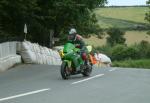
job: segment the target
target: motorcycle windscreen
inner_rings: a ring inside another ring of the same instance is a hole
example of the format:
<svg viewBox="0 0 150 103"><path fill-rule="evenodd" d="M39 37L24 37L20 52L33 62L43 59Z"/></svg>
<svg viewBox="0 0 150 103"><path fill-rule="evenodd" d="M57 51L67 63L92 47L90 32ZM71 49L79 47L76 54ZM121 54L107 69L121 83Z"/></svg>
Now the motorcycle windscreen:
<svg viewBox="0 0 150 103"><path fill-rule="evenodd" d="M75 48L75 46L71 43L66 43L64 46L63 52L66 53L72 52Z"/></svg>

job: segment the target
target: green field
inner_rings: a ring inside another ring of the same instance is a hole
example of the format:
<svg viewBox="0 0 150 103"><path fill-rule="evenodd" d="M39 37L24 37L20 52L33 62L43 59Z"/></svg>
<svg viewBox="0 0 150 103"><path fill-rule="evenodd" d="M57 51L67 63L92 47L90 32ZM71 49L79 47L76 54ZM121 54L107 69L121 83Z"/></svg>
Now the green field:
<svg viewBox="0 0 150 103"><path fill-rule="evenodd" d="M148 10L148 7L111 7L107 8L98 8L95 10L96 16L97 14L98 23L101 27L105 29L105 28L114 27L125 29L135 29L137 25L141 25L143 26L147 25L148 22L145 19L144 21L145 14Z"/></svg>

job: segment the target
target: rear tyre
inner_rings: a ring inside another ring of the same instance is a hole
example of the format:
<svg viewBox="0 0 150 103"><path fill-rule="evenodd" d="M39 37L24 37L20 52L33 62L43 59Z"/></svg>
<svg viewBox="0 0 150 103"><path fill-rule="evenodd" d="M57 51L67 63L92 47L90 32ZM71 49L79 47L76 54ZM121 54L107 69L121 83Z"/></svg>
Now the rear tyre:
<svg viewBox="0 0 150 103"><path fill-rule="evenodd" d="M60 70L62 78L64 79L68 79L70 75L70 74L68 66L66 62L63 62L61 66L61 72Z"/></svg>
<svg viewBox="0 0 150 103"><path fill-rule="evenodd" d="M82 73L83 76L90 76L90 75L92 71L92 66L90 65L86 65L84 71Z"/></svg>

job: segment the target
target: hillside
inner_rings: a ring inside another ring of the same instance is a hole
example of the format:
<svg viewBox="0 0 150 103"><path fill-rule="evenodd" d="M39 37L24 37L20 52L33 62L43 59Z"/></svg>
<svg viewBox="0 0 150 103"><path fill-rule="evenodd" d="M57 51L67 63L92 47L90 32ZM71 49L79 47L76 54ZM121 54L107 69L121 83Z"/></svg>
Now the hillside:
<svg viewBox="0 0 150 103"><path fill-rule="evenodd" d="M148 8L146 7L111 7L107 8L96 8L94 12L96 13L98 21L98 24L104 29L108 29L110 27L116 27L121 29L125 29L126 33L125 36L126 40L126 44L129 45L130 45L141 42L143 40L150 42L150 35L147 35L147 30L150 30L147 27L148 23L145 19L144 21L145 15L145 14L148 10ZM86 43L92 45L96 47L99 46L105 45L106 43L106 39L107 35L104 35L106 36L102 39L99 39L95 36L90 37L92 38L85 39Z"/></svg>
<svg viewBox="0 0 150 103"><path fill-rule="evenodd" d="M113 27L117 27L123 29L136 29L137 26L143 26L147 25L147 21L144 20L145 14L148 10L148 8L146 7L111 7L107 8L98 8L95 10L96 16L97 14L98 23L101 27L105 29L106 28Z"/></svg>
<svg viewBox="0 0 150 103"><path fill-rule="evenodd" d="M143 40L150 42L150 35L145 34L148 32L146 31L127 31L124 37L126 38L126 44L128 45L132 45L136 43L139 43ZM96 47L105 45L106 44L106 40L107 36L106 34L103 39L100 39L95 36L91 36L90 38L86 39L84 39L86 43L87 44L92 45Z"/></svg>

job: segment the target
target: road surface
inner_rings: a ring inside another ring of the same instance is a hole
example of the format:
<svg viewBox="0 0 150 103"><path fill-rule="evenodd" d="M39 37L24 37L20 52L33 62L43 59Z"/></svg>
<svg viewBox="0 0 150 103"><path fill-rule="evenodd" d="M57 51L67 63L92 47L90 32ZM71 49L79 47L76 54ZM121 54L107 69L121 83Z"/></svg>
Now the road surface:
<svg viewBox="0 0 150 103"><path fill-rule="evenodd" d="M69 80L63 80L61 77L60 72L60 68L59 66L37 65L20 65L0 74L0 103L150 103L150 70L146 69L131 69L124 68L126 69L118 68L100 68L94 67L93 71L90 77L84 77L81 75L72 76Z"/></svg>

